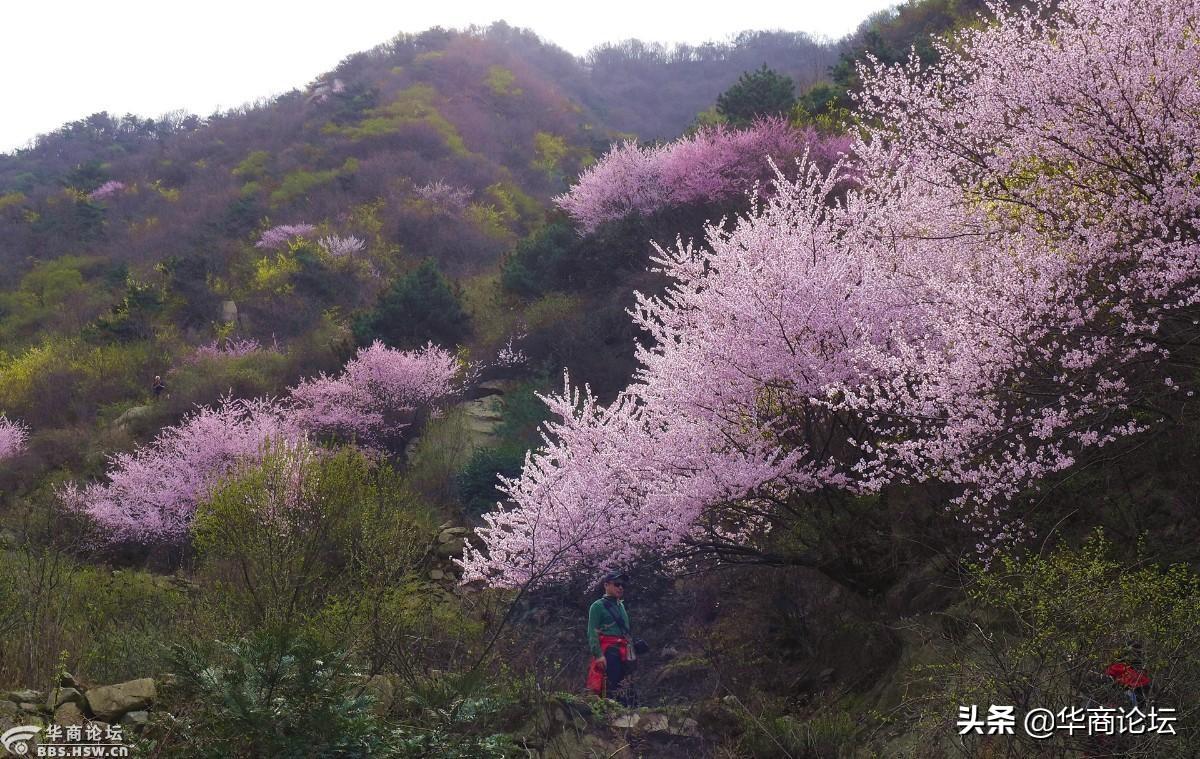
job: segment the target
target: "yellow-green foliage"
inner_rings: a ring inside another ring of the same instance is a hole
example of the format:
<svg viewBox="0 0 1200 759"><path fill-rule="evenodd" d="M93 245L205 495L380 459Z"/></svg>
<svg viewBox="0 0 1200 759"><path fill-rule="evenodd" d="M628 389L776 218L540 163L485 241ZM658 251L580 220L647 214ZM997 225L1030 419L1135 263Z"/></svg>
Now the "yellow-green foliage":
<svg viewBox="0 0 1200 759"><path fill-rule="evenodd" d="M267 174L268 166L271 156L267 151L260 150L251 152L245 159L232 169L231 173L237 177L248 180L263 179Z"/></svg>
<svg viewBox="0 0 1200 759"><path fill-rule="evenodd" d="M484 192L485 197L491 201L507 224L514 225L534 226L541 222L543 215L542 205L511 181L502 181L490 185Z"/></svg>
<svg viewBox="0 0 1200 759"><path fill-rule="evenodd" d="M419 66L437 61L445 57L446 55L445 51L430 51L419 54L413 58L413 66Z"/></svg>
<svg viewBox="0 0 1200 759"><path fill-rule="evenodd" d="M22 278L19 290L33 297L38 306L56 306L75 294L84 286L84 277L81 269L95 260L77 256L68 256L40 263Z"/></svg>
<svg viewBox="0 0 1200 759"><path fill-rule="evenodd" d="M129 231L131 236L137 236L153 229L157 227L160 219L156 216L149 216L141 221L133 220L129 221Z"/></svg>
<svg viewBox="0 0 1200 759"><path fill-rule="evenodd" d="M553 178L561 174L561 162L566 156L568 152L568 147L564 138L547 132L539 131L534 134L534 152L535 158L530 164L536 169Z"/></svg>
<svg viewBox="0 0 1200 759"><path fill-rule="evenodd" d="M264 350L237 357L221 356L202 359L178 366L171 374L169 379L172 395L187 399L189 404L207 405L217 403L221 397L229 394L244 398L277 395L291 378L290 373L292 365L290 355L270 350Z"/></svg>
<svg viewBox="0 0 1200 759"><path fill-rule="evenodd" d="M571 319L582 310L582 303L578 297L559 293L551 293L532 303L526 311L526 322L532 332Z"/></svg>
<svg viewBox="0 0 1200 759"><path fill-rule="evenodd" d="M473 450L465 412L459 408L452 408L440 417L430 421L420 437L413 446L409 456L408 482L435 505L447 507L455 503L455 495L453 491L454 476L465 464Z"/></svg>
<svg viewBox="0 0 1200 759"><path fill-rule="evenodd" d="M259 258L255 263L252 288L256 292L276 295L289 294L292 290L291 277L301 269L297 260L289 253L277 253L274 257L267 256Z"/></svg>
<svg viewBox="0 0 1200 759"><path fill-rule="evenodd" d="M352 207L349 213L351 227L370 237L378 237L382 235L383 225L380 213L385 206L385 201L380 198L373 201Z"/></svg>
<svg viewBox="0 0 1200 759"><path fill-rule="evenodd" d="M96 347L72 340L47 340L14 356L0 356L0 408L21 416L25 410L45 407L47 399L86 398L92 404L104 403L136 393L145 385L144 376L153 376L149 366L156 361L157 354L152 345L144 342L107 345Z"/></svg>
<svg viewBox="0 0 1200 759"><path fill-rule="evenodd" d="M25 201L25 195L19 191L14 191L0 195L0 212L6 208L17 206Z"/></svg>
<svg viewBox="0 0 1200 759"><path fill-rule="evenodd" d="M490 204L470 203L463 215L478 229L489 238L500 240L505 239L512 235L506 223L506 219L500 210Z"/></svg>
<svg viewBox="0 0 1200 759"><path fill-rule="evenodd" d="M495 271L463 279L461 283L461 295L464 307L471 314L477 346L489 353L500 347L515 330L519 313L515 310L518 300L504 290L500 282L500 276Z"/></svg>
<svg viewBox="0 0 1200 759"><path fill-rule="evenodd" d="M433 519L411 498L400 477L386 467L376 467L357 450L348 449L322 456L310 450L277 445L267 449L261 463L245 467L198 507L193 527L194 544L201 557L203 571L211 576L238 578L226 588L244 622L293 626L328 602L345 604L348 595L368 584L390 585L413 568L425 550Z"/></svg>
<svg viewBox="0 0 1200 759"><path fill-rule="evenodd" d="M975 567L965 589L969 600L937 615L937 634L923 636L936 641L947 629L956 633L955 644L940 651L932 663L914 667L919 676L904 685L913 724L930 736L942 734L947 716L960 704L1029 704L1055 712L1089 703L1117 703L1128 706L1123 689L1103 674L1110 664L1123 662L1151 674L1150 694L1172 694L1171 706L1183 714L1193 714L1199 703L1194 685L1200 675L1200 578L1189 565L1153 566L1141 546L1109 543L1098 530L1078 548L1060 547L1052 552L1030 550L1025 556L1002 555L987 568ZM1146 745L1145 756L1197 757L1197 737L1182 729L1175 735L1162 735L1160 745ZM1043 742L1025 737L1025 745L1015 745L1011 756L1045 755L1043 749L1054 745L1055 755L1066 756L1053 737ZM967 744L967 755L983 755L976 745Z"/></svg>
<svg viewBox="0 0 1200 759"><path fill-rule="evenodd" d="M281 205L304 195L314 188L331 182L340 176L350 176L357 172L360 166L359 161L354 158L348 158L340 168L321 171L309 171L302 169L287 174L283 179L279 187L271 193L270 198L272 205ZM244 186L243 193L248 194Z"/></svg>
<svg viewBox="0 0 1200 759"><path fill-rule="evenodd" d="M65 256L60 258L38 264L24 276L16 290L0 294L0 339L0 343L12 344L42 331L52 331L59 328L78 329L91 319L111 301L111 297L101 288L86 285L85 271L96 263L96 259L77 256Z"/></svg>
<svg viewBox="0 0 1200 759"><path fill-rule="evenodd" d="M332 182L338 175L338 170L334 169L323 171L312 172L301 169L285 175L278 189L271 193L270 198L272 205L284 204L304 195L314 188Z"/></svg>
<svg viewBox="0 0 1200 759"><path fill-rule="evenodd" d="M502 96L517 96L522 94L522 90L515 86L516 78L513 72L499 65L492 65L489 69L485 81L486 85L496 94Z"/></svg>
<svg viewBox="0 0 1200 759"><path fill-rule="evenodd" d="M412 124L422 123L432 127L443 139L450 150L457 155L465 155L469 153L458 131L436 108L437 91L427 84L416 84L398 93L395 100L388 104L367 111L365 118L356 125L338 126L330 123L323 127L323 132L344 136L356 141L368 138L393 134Z"/></svg>
<svg viewBox="0 0 1200 759"><path fill-rule="evenodd" d="M46 342L13 356L0 356L0 410L12 412L28 407L38 387L47 376L61 372L69 367L69 351L71 344L63 342Z"/></svg>
<svg viewBox="0 0 1200 759"><path fill-rule="evenodd" d="M177 202L180 198L180 191L177 189L168 188L162 185L162 180L155 180L150 186L161 195L165 199L170 202Z"/></svg>
<svg viewBox="0 0 1200 759"><path fill-rule="evenodd" d="M129 569L112 571L106 567L77 564L71 555L30 547L15 551L0 551L0 628L7 632L0 640L0 686L31 682L50 682L60 666L92 682L114 682L140 676L159 667L158 655L166 653L167 636L181 628L190 603L169 577Z"/></svg>
<svg viewBox="0 0 1200 759"><path fill-rule="evenodd" d="M543 211L536 201L511 182L503 181L491 185L484 191L483 195L487 202L477 202L469 204L463 215L484 234L492 239L503 240L511 238L518 230L539 223Z"/></svg>

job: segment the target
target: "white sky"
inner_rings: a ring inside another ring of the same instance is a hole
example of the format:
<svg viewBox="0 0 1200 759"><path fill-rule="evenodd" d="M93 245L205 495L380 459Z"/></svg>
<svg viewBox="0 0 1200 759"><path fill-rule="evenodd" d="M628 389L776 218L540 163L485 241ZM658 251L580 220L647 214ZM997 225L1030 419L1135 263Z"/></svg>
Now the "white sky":
<svg viewBox="0 0 1200 759"><path fill-rule="evenodd" d="M66 122L100 111L154 117L179 108L203 115L303 86L350 54L373 47L400 32L419 32L433 26L456 28L503 19L514 26L531 28L541 37L580 56L599 43L636 37L648 41L696 43L724 39L746 29L786 29L835 39L853 30L869 14L895 4L896 0L787 0L780 2L613 0L583 2L447 0L416 2L345 0L321 3L304 0L206 0L8 0L0 4L0 152L10 151Z"/></svg>

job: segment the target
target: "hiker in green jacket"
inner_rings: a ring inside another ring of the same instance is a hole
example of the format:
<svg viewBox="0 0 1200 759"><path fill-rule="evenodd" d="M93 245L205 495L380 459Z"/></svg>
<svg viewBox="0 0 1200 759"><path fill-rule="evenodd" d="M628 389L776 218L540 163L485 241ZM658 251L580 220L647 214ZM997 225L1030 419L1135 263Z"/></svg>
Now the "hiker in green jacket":
<svg viewBox="0 0 1200 759"><path fill-rule="evenodd" d="M604 595L593 603L589 610L587 631L589 646L593 658L589 674L589 687L599 695L605 695L605 685L607 685L607 695L613 698L628 669L627 664L633 657L631 642L629 618L622 601L627 575L614 572L605 575L602 579Z"/></svg>

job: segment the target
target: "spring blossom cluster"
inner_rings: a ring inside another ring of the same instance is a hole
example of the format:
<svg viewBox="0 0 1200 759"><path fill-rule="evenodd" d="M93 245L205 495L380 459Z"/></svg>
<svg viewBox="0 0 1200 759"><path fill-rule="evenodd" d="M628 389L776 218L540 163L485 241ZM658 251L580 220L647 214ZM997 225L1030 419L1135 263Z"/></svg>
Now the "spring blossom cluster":
<svg viewBox="0 0 1200 759"><path fill-rule="evenodd" d="M236 465L260 460L267 447L294 446L311 436L336 433L372 442L393 437L405 423L406 414L419 407L429 405L454 392L460 366L454 355L433 345L413 352L389 349L378 342L359 351L338 376L302 381L285 399L226 399L215 407L198 409L177 425L163 429L152 442L133 451L112 456L106 482L67 485L59 494L68 506L89 516L98 526L105 540L112 542L179 542L186 538L195 508Z"/></svg>
<svg viewBox="0 0 1200 759"><path fill-rule="evenodd" d="M316 226L305 223L300 223L291 225L280 225L270 228L263 232L255 247L266 250L273 250L285 247L295 237L310 237L316 230Z"/></svg>
<svg viewBox="0 0 1200 759"><path fill-rule="evenodd" d="M947 493L948 508L977 531L981 553L1025 535L1039 484L1158 424L1190 394L1200 307L1200 3L1168 0L1061 0L1018 12L996 8L997 23L961 32L943 48L939 64L864 65L860 126L847 161L828 172L809 162L794 181L778 173L773 190L730 230L710 226L704 245L659 249L655 263L675 282L663 296L639 296L633 319L649 335L634 382L608 407L576 389L546 399L557 418L519 477L503 483L508 502L486 517L482 549L466 549L463 578L504 585L547 580L696 545L747 542L806 494L828 489L868 495L893 484L925 483ZM626 147L623 155L632 189L645 185L645 154ZM592 207L631 211L651 200L635 192L627 202Z"/></svg>
<svg viewBox="0 0 1200 759"><path fill-rule="evenodd" d="M699 129L695 134L660 146L641 147L631 140L614 146L600 161L582 174L574 187L554 200L586 234L605 223L634 213L648 215L667 207L724 200L744 196L759 182L772 177L771 158L785 166L808 149L811 158L828 168L850 144L844 137L822 137L814 132L797 130L781 118L769 118L744 129L733 129L721 125Z"/></svg>
<svg viewBox="0 0 1200 759"><path fill-rule="evenodd" d="M0 461L18 455L25 449L28 438L28 429L20 423L9 420L0 414Z"/></svg>

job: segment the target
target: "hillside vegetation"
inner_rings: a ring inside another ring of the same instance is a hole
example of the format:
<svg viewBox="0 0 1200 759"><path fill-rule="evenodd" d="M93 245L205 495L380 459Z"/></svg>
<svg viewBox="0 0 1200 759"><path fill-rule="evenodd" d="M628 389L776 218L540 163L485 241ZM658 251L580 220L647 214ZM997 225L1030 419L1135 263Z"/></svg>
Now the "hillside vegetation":
<svg viewBox="0 0 1200 759"><path fill-rule="evenodd" d="M476 757L1193 756L1200 624L1197 305L1200 301L1199 4L1156 0L1065 0L994 9L960 0L909 0L833 44L786 32L744 32L725 43L669 48L628 40L599 47L582 60L509 25L399 36L281 97L210 116L87 116L0 160L0 688L0 729L20 725L121 724L135 756ZM651 644L622 689L602 699L584 688L590 660L584 626L602 574L630 572L626 599L635 634ZM1153 713L1154 730L1028 732L1020 718L1041 707L1069 726L1085 710L1133 707ZM1007 704L1016 708L1014 731L988 731Z"/></svg>

